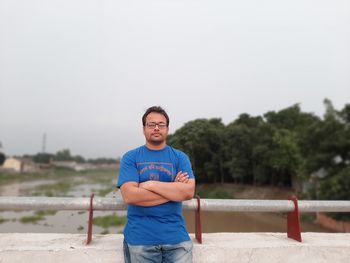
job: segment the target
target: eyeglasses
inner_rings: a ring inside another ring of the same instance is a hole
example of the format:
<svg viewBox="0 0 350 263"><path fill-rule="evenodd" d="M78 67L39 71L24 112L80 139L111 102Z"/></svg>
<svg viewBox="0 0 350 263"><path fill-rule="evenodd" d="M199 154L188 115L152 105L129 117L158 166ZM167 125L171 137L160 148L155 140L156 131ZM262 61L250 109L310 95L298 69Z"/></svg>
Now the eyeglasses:
<svg viewBox="0 0 350 263"><path fill-rule="evenodd" d="M165 129L167 126L167 124L163 123L156 123L150 122L152 123L146 123L146 127L150 129L155 129L157 127L160 129Z"/></svg>

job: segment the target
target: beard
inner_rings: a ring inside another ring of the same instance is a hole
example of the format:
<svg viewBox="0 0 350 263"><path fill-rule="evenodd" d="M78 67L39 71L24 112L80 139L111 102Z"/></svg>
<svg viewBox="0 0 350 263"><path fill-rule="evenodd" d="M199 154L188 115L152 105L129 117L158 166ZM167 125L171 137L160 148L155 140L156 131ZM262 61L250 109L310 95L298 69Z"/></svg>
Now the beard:
<svg viewBox="0 0 350 263"><path fill-rule="evenodd" d="M148 143L155 145L160 145L166 141L162 138L158 140L156 140L152 139L148 140Z"/></svg>
<svg viewBox="0 0 350 263"><path fill-rule="evenodd" d="M147 140L148 142L149 143L156 146L163 144L165 142L165 138L162 136L155 138L153 136L149 136L151 137Z"/></svg>

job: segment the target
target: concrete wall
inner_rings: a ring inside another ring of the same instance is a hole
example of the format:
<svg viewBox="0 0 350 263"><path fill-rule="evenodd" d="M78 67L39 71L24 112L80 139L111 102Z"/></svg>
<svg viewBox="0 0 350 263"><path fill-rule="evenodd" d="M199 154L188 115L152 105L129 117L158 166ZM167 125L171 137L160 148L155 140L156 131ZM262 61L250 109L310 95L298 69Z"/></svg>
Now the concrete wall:
<svg viewBox="0 0 350 263"><path fill-rule="evenodd" d="M23 166L23 162L20 160L12 158L7 158L9 159L6 159L3 165L3 168L10 169L11 169L16 172L22 172Z"/></svg>
<svg viewBox="0 0 350 263"><path fill-rule="evenodd" d="M24 159L23 159L10 158L6 159L2 167L3 169L12 171L17 173L28 172L36 172L40 171L40 166L30 160Z"/></svg>
<svg viewBox="0 0 350 263"><path fill-rule="evenodd" d="M203 235L203 244L197 244L194 240L194 262L204 262L267 263L288 263L296 262L321 263L326 262L338 263L350 262L350 234L302 233L303 243L288 239L284 233L216 233ZM0 234L0 263L35 262L55 263L62 262L66 263L81 262L98 263L96 262L110 263L123 262L122 245L123 236L119 234L113 235L94 235L92 243L88 246L84 245L87 236L79 234L34 234L12 233L10 234Z"/></svg>

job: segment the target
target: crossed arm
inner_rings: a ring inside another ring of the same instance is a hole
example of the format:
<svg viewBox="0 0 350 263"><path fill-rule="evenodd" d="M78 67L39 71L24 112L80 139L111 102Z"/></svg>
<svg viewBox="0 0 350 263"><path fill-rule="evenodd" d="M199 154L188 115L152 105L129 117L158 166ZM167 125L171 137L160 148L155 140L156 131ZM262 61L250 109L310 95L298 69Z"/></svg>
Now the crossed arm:
<svg viewBox="0 0 350 263"><path fill-rule="evenodd" d="M161 204L165 203L169 201L182 201L187 200L192 198L194 194L195 184L194 179L189 179L187 173L179 172L176 177L174 182L147 181L139 184L135 182L128 182L123 184L120 189L124 200L127 204L130 204L142 206L152 206Z"/></svg>

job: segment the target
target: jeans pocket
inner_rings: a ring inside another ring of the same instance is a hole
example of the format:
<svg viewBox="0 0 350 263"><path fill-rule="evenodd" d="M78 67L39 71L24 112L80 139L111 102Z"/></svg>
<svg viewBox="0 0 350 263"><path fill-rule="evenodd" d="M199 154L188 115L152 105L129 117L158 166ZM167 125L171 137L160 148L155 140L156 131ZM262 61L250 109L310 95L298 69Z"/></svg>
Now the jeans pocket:
<svg viewBox="0 0 350 263"><path fill-rule="evenodd" d="M179 245L184 248L184 250L188 252L192 251L193 247L193 243L190 239L189 241L185 241L180 243Z"/></svg>

